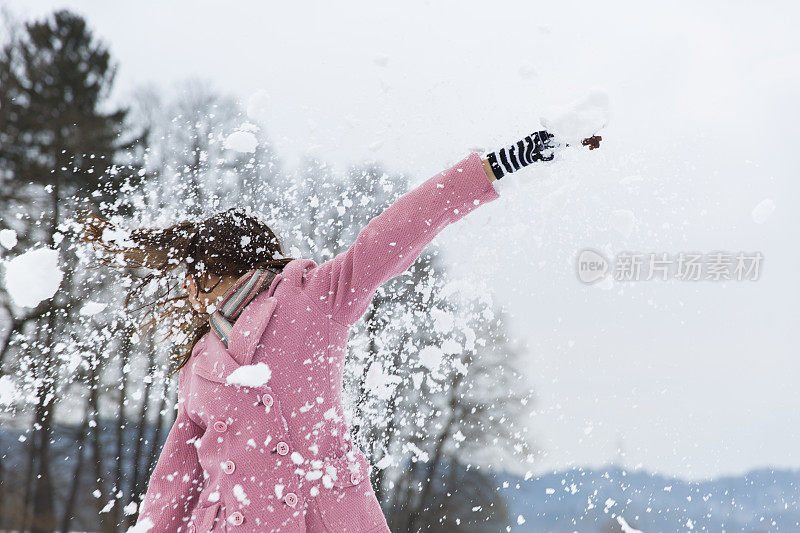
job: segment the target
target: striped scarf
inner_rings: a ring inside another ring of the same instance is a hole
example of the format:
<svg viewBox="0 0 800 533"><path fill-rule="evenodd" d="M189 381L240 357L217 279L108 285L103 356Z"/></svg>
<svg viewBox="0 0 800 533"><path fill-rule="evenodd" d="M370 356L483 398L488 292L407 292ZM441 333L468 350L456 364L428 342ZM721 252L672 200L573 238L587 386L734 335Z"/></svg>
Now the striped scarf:
<svg viewBox="0 0 800 533"><path fill-rule="evenodd" d="M228 347L228 339L233 328L233 324L246 306L261 290L268 288L270 284L279 271L268 267L264 269L253 269L243 275L230 287L224 293L221 301L209 318L211 329L220 339L227 349Z"/></svg>

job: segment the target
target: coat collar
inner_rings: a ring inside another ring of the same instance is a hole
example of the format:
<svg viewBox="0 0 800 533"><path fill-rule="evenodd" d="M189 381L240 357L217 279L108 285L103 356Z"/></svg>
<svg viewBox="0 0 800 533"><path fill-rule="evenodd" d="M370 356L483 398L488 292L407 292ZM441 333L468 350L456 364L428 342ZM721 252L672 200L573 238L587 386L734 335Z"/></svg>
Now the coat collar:
<svg viewBox="0 0 800 533"><path fill-rule="evenodd" d="M251 364L254 353L264 331L272 318L277 301L273 293L282 276L280 273L272 282L268 289L261 291L243 310L233 325L229 340L229 345L227 349L220 339L209 330L197 343L191 358L194 362L192 368L195 373L209 380L225 384L229 374L241 366Z"/></svg>

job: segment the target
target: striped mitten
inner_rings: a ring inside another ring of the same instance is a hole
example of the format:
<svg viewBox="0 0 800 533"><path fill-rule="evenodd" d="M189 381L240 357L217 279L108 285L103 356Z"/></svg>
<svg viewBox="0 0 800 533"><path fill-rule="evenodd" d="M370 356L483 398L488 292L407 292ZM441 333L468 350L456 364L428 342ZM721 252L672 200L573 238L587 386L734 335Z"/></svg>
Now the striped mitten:
<svg viewBox="0 0 800 533"><path fill-rule="evenodd" d="M496 179L501 179L504 175L512 173L537 161L551 161L554 157L554 148L558 145L554 140L554 135L545 130L541 130L526 137L515 144L487 154L486 158L489 162Z"/></svg>

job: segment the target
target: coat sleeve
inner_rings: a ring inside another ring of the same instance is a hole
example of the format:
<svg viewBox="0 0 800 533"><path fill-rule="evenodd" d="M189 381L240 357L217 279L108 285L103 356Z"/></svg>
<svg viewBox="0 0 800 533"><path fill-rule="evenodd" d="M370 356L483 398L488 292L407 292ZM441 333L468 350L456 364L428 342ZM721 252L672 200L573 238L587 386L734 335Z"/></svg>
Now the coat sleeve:
<svg viewBox="0 0 800 533"><path fill-rule="evenodd" d="M168 435L156 465L149 479L147 491L143 500L137 522L142 531L174 533L187 531L187 524L200 490L200 486L203 476L195 444L203 434L203 429L189 417L185 405L185 393L181 382L184 378L182 371L179 376L178 412L174 423Z"/></svg>
<svg viewBox="0 0 800 533"><path fill-rule="evenodd" d="M350 326L364 314L378 287L390 279L404 272L419 256L424 248L446 226L458 220L479 206L500 197L483 170L481 155L472 153L451 167L431 177L414 189L404 194L366 225L349 248L332 259L313 268L304 275L303 289L334 321Z"/></svg>

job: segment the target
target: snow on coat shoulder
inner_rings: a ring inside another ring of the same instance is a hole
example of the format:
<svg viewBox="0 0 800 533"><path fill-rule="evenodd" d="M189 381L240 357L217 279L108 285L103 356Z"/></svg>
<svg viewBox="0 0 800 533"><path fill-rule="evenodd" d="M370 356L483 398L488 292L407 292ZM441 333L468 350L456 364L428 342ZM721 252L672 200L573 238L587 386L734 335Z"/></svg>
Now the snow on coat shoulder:
<svg viewBox="0 0 800 533"><path fill-rule="evenodd" d="M236 369L227 376L226 381L229 384L253 387L265 386L271 378L271 371L269 367L266 363L260 362L252 365L242 365Z"/></svg>

